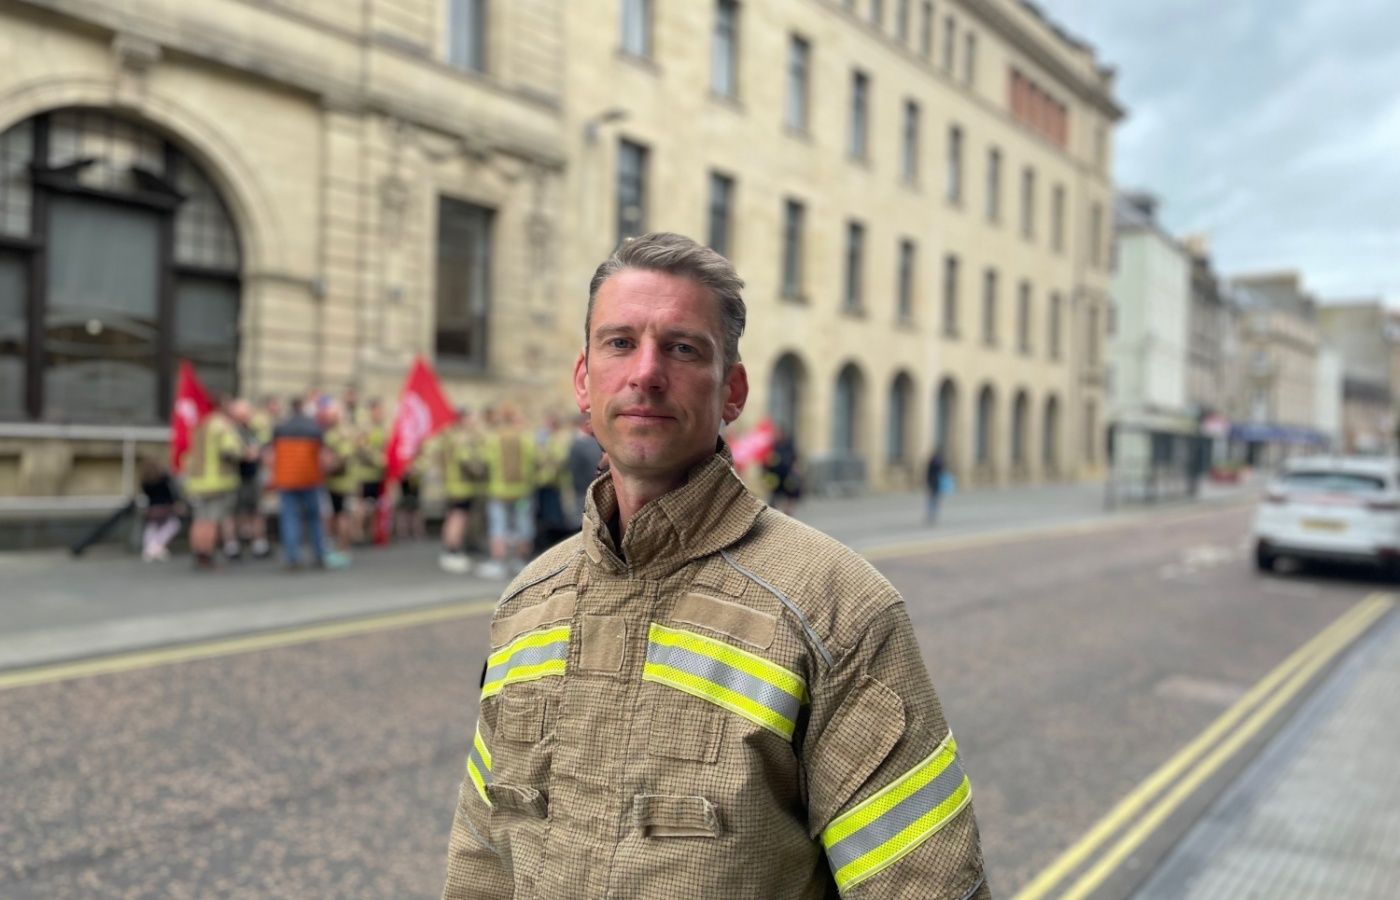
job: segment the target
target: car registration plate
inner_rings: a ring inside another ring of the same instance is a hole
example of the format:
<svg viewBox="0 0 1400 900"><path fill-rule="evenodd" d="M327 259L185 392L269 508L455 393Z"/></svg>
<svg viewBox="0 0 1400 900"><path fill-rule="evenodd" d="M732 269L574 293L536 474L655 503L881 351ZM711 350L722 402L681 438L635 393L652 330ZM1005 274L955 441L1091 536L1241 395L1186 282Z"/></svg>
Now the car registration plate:
<svg viewBox="0 0 1400 900"><path fill-rule="evenodd" d="M1301 524L1304 529L1312 531L1339 532L1346 530L1347 525L1343 521L1328 519L1304 519Z"/></svg>

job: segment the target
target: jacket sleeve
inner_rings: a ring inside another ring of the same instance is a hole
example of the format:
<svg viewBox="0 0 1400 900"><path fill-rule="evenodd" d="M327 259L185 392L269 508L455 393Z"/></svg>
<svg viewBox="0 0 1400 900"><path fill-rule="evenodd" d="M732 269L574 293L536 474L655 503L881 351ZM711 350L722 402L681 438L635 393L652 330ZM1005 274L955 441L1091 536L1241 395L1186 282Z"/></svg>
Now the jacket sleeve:
<svg viewBox="0 0 1400 900"><path fill-rule="evenodd" d="M483 737L482 725L479 720L467 758L466 771L460 790L449 842L446 883L442 900L510 900L515 891L502 860L489 840L487 824L491 810L485 786L490 782L491 756L487 742Z"/></svg>
<svg viewBox="0 0 1400 900"><path fill-rule="evenodd" d="M897 600L876 615L850 648L838 653L830 670L814 685L807 734L801 751L807 778L809 829L822 845L837 888L846 900L990 900L978 831L971 804L971 786L963 768L962 759L924 665L903 603Z"/></svg>

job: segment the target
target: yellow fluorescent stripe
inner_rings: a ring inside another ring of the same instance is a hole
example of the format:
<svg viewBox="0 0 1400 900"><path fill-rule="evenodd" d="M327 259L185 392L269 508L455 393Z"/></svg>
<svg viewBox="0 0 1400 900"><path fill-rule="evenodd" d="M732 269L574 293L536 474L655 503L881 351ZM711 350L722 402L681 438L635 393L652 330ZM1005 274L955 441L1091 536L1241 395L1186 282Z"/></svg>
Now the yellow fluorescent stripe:
<svg viewBox="0 0 1400 900"><path fill-rule="evenodd" d="M965 775L960 785L948 798L880 846L846 865L834 875L839 889L843 891L847 888L874 875L911 852L948 823L971 801L970 781Z"/></svg>
<svg viewBox="0 0 1400 900"><path fill-rule="evenodd" d="M483 699L497 693L505 686L555 675L564 675L566 668L566 660L551 660L530 666L523 666L510 669L504 677L496 681L487 683L483 688L481 696Z"/></svg>
<svg viewBox="0 0 1400 900"><path fill-rule="evenodd" d="M483 801L490 805L490 801L486 792L484 779L476 766L474 761L469 758L467 762L467 773L469 777Z"/></svg>
<svg viewBox="0 0 1400 900"><path fill-rule="evenodd" d="M666 685L723 707L777 734L785 739L791 739L795 729L795 723L744 696L702 678L666 665L649 662L644 665L643 680Z"/></svg>
<svg viewBox="0 0 1400 900"><path fill-rule="evenodd" d="M523 635L489 656L487 662L488 668L493 667L506 660L519 650L545 646L550 644L568 641L570 636L570 626L564 625Z"/></svg>
<svg viewBox="0 0 1400 900"><path fill-rule="evenodd" d="M957 745L951 732L931 755L904 775L834 820L823 833L823 845L829 847L874 821L941 774L955 760Z"/></svg>
<svg viewBox="0 0 1400 900"><path fill-rule="evenodd" d="M808 700L805 682L800 676L763 658L722 642L691 632L669 628L653 623L649 630L649 638L654 643L682 648L708 657L745 672L782 690L802 702Z"/></svg>
<svg viewBox="0 0 1400 900"><path fill-rule="evenodd" d="M495 766L490 752L481 736L479 723L478 723L474 739L474 744L479 754L489 771Z"/></svg>

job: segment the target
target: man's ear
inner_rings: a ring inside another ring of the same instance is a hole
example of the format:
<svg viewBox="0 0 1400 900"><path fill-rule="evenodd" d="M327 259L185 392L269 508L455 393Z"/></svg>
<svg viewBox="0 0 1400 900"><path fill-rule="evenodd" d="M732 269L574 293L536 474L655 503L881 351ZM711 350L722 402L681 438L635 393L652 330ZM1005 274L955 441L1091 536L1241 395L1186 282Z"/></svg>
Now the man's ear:
<svg viewBox="0 0 1400 900"><path fill-rule="evenodd" d="M730 369L725 381L725 393L722 417L724 424L728 425L739 418L746 404L749 388L746 370L742 363L736 363Z"/></svg>
<svg viewBox="0 0 1400 900"><path fill-rule="evenodd" d="M575 392L575 397L578 408L581 413L590 413L590 405L587 380L587 359L586 349L580 351L575 363L573 375L573 384Z"/></svg>

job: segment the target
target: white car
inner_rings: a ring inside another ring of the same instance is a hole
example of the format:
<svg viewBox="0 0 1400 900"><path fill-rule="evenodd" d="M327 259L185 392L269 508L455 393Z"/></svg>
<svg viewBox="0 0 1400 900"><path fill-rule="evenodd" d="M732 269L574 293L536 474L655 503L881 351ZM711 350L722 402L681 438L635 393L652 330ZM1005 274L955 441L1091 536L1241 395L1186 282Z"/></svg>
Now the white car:
<svg viewBox="0 0 1400 900"><path fill-rule="evenodd" d="M1315 457L1290 461L1268 487L1257 512L1254 529L1256 567L1262 571L1271 571L1278 557L1362 562L1379 565L1390 573L1400 575L1400 461L1383 457Z"/></svg>

